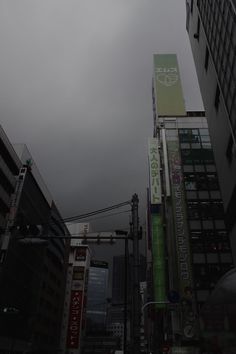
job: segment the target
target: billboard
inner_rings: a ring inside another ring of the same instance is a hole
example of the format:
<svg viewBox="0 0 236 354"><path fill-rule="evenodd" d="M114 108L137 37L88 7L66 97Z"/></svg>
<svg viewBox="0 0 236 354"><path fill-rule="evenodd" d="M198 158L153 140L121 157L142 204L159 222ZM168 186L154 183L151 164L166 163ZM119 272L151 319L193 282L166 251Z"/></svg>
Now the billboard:
<svg viewBox="0 0 236 354"><path fill-rule="evenodd" d="M161 308L165 307L166 295L166 291L165 268L165 253L164 234L162 222L160 214L151 214L152 237L153 247L152 246L153 252L153 269L154 291L154 297L156 302L163 302L163 304L156 305L157 308Z"/></svg>
<svg viewBox="0 0 236 354"><path fill-rule="evenodd" d="M192 272L190 246L187 222L186 209L183 178L181 166L181 160L178 141L168 141L167 145L168 147L168 151L170 170L172 197L173 217L175 233L175 242L177 257L177 261L179 285L179 289L181 300L181 324L183 332L183 340L190 341L198 336L198 325L196 321L196 308L193 293L193 285Z"/></svg>
<svg viewBox="0 0 236 354"><path fill-rule="evenodd" d="M85 247L77 247L75 251L75 261L84 262L86 261L87 248Z"/></svg>
<svg viewBox="0 0 236 354"><path fill-rule="evenodd" d="M186 114L185 106L182 89L179 70L176 54L154 54L154 83L158 116L185 116Z"/></svg>
<svg viewBox="0 0 236 354"><path fill-rule="evenodd" d="M150 203L153 204L161 204L161 189L160 168L160 157L158 149L158 139L156 138L149 138L148 141L148 153L149 163L150 193Z"/></svg>
<svg viewBox="0 0 236 354"><path fill-rule="evenodd" d="M181 161L179 149L179 145L178 141L168 141L168 151L170 167L170 172L172 192L172 203L174 215L174 223L176 240L176 247L178 262L178 270L180 285L180 289L182 296L185 294L187 288L192 287L192 277L191 260L189 240L187 225L186 209L183 180L181 166Z"/></svg>
<svg viewBox="0 0 236 354"><path fill-rule="evenodd" d="M67 337L67 348L74 349L78 348L79 344L80 330L81 321L82 303L83 295L83 291L72 290L71 293L71 298L69 314L68 326Z"/></svg>

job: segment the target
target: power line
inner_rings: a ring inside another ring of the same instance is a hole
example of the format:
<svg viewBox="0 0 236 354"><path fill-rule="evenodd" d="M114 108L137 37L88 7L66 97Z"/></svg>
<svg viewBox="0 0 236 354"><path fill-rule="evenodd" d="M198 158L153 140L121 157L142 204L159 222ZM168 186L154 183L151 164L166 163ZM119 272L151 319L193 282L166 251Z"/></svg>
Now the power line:
<svg viewBox="0 0 236 354"><path fill-rule="evenodd" d="M126 206L131 204L131 201L126 201L121 203L112 205L112 206L101 209L98 209L94 211L86 213L73 216L65 218L61 218L57 219L57 221L63 223L72 222L78 220L86 219L95 215L108 212L112 210ZM47 226L57 225L57 222L53 220L50 220L50 221L46 223L42 223L42 225L46 227ZM125 211L123 212L127 212L129 211Z"/></svg>
<svg viewBox="0 0 236 354"><path fill-rule="evenodd" d="M112 213L105 216L101 216L96 218L90 218L86 221L91 221L95 220L102 219L117 215L125 213L131 212L131 209L123 211L122 212Z"/></svg>
<svg viewBox="0 0 236 354"><path fill-rule="evenodd" d="M101 209L96 210L88 213L78 215L61 219L62 220L65 222L66 222L83 219L88 217L91 216L106 212L131 204L131 201L127 201L125 202L113 205L112 206Z"/></svg>

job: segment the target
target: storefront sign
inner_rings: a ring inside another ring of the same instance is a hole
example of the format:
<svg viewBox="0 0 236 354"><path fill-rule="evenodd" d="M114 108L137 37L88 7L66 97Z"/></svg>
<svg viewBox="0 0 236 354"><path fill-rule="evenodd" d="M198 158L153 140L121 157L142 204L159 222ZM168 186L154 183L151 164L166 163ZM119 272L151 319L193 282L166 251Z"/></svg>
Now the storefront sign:
<svg viewBox="0 0 236 354"><path fill-rule="evenodd" d="M157 138L149 138L148 143L149 168L150 188L150 200L151 204L161 204L161 189L160 168L160 157L158 149L158 142Z"/></svg>
<svg viewBox="0 0 236 354"><path fill-rule="evenodd" d="M67 348L73 349L78 348L79 344L80 330L81 320L82 304L83 292L81 291L71 291L71 297L70 310L68 323L67 342Z"/></svg>
<svg viewBox="0 0 236 354"><path fill-rule="evenodd" d="M86 261L86 256L87 248L85 247L77 247L75 253L75 261L84 262Z"/></svg>
<svg viewBox="0 0 236 354"><path fill-rule="evenodd" d="M183 181L181 167L181 162L178 143L177 141L168 141L168 150L170 166L170 171L172 191L172 202L174 215L175 229L177 252L179 273L180 285L182 296L184 295L187 288L192 287L192 276L190 254L190 249L188 235L184 193Z"/></svg>

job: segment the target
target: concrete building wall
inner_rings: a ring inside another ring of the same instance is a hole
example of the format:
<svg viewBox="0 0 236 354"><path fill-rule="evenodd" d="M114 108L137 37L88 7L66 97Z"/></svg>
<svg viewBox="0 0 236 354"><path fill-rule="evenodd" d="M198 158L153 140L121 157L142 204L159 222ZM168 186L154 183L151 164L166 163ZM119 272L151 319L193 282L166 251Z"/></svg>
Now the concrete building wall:
<svg viewBox="0 0 236 354"><path fill-rule="evenodd" d="M218 174L226 216L227 225L230 232L231 243L233 247L234 260L236 263L235 233L232 229L235 223L235 219L232 212L236 205L236 168L235 139L236 93L235 85L236 77L235 41L236 37L235 5L229 0L222 2L207 2L204 9L202 1L195 1L187 0L187 26L200 87L208 121L209 129L215 157ZM230 108L228 100L231 94L232 89L232 103ZM217 90L219 90L219 104L215 102L217 94ZM212 23L210 28L207 24L211 18ZM206 57L209 50L209 57L208 66ZM201 11L198 10L201 5Z"/></svg>

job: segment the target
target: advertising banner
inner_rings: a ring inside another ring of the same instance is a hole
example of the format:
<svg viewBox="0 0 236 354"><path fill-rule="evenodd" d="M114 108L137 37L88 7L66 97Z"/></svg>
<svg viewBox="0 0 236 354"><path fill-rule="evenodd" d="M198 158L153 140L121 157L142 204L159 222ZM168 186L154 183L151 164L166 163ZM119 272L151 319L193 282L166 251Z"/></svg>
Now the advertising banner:
<svg viewBox="0 0 236 354"><path fill-rule="evenodd" d="M183 295L189 287L192 287L192 273L191 269L190 248L188 234L184 190L183 180L181 168L181 159L179 149L179 145L178 141L168 141L168 152L170 168L170 173L172 192L172 202L173 210L176 241L178 264L178 270L180 285L180 289Z"/></svg>
<svg viewBox="0 0 236 354"><path fill-rule="evenodd" d="M165 254L164 235L162 222L160 214L151 214L152 236L153 241L152 245L153 253L153 270L154 292L154 297L156 302L166 302L166 291L165 268ZM157 308L165 308L165 303L156 305Z"/></svg>
<svg viewBox="0 0 236 354"><path fill-rule="evenodd" d="M87 248L85 247L77 247L75 253L75 261L85 262L86 260L86 256Z"/></svg>
<svg viewBox="0 0 236 354"><path fill-rule="evenodd" d="M160 157L158 149L158 139L156 138L149 138L148 141L148 151L149 163L150 193L150 200L151 204L161 204L161 189L160 168Z"/></svg>
<svg viewBox="0 0 236 354"><path fill-rule="evenodd" d="M85 268L80 266L76 266L74 267L73 268L73 280L84 280L85 270Z"/></svg>
<svg viewBox="0 0 236 354"><path fill-rule="evenodd" d="M74 349L78 348L79 344L80 330L82 311L82 304L83 292L81 291L73 291L75 290L71 291L71 297L70 308L68 324L67 339L67 348Z"/></svg>
<svg viewBox="0 0 236 354"><path fill-rule="evenodd" d="M154 54L154 84L156 97L157 107L158 116L185 116L186 114L184 101L178 65L177 58L176 54Z"/></svg>
<svg viewBox="0 0 236 354"><path fill-rule="evenodd" d="M192 276L191 257L187 221L183 179L181 167L181 160L178 141L168 141L168 149L172 194L172 203L174 219L175 241L177 256L177 261L179 285L179 291L181 300L181 310L182 316L181 318L183 335L183 339L187 341L191 340L197 337L198 333L198 324L196 321L196 316L195 301L193 295L193 283Z"/></svg>

